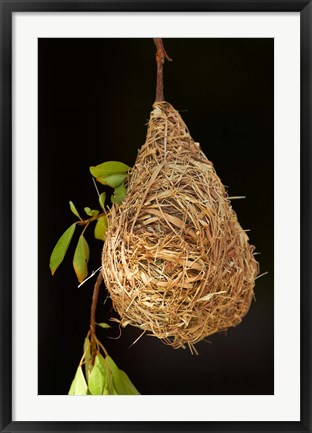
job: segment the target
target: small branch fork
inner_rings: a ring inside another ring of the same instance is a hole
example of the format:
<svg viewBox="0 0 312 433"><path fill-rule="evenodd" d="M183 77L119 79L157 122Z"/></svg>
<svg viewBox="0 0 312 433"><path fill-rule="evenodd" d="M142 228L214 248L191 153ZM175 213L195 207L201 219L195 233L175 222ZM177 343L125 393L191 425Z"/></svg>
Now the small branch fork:
<svg viewBox="0 0 312 433"><path fill-rule="evenodd" d="M165 60L166 59L171 62L172 60L165 51L163 43L161 38L154 38L154 42L156 47L156 54L157 72L156 91L156 95L155 102L159 102L164 100L164 94L163 73L163 67Z"/></svg>

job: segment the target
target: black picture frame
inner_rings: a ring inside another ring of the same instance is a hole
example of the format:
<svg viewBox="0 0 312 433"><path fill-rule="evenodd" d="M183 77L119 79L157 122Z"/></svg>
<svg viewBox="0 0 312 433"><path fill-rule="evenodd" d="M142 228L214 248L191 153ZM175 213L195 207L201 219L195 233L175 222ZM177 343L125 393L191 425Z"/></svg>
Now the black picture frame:
<svg viewBox="0 0 312 433"><path fill-rule="evenodd" d="M71 2L51 1L10 1L0 0L1 38L1 115L0 119L1 143L0 149L1 173L1 252L0 271L1 285L0 290L1 326L1 371L0 408L1 432L64 431L102 431L109 432L152 431L156 432L175 431L243 431L254 432L293 431L308 432L312 431L311 416L311 366L310 362L311 334L310 312L311 306L310 287L311 283L310 268L310 257L311 235L310 231L311 205L310 195L311 181L310 176L311 158L310 154L311 126L310 122L311 112L311 24L312 12L311 1L248 0L234 1L229 0L179 1L172 0L168 2L139 0L135 1L75 1ZM84 11L90 12L105 11L125 12L132 11L161 12L177 11L190 12L212 11L225 12L300 12L301 53L301 210L301 321L301 422L83 422L12 422L12 260L12 106L12 13L17 12L74 12Z"/></svg>

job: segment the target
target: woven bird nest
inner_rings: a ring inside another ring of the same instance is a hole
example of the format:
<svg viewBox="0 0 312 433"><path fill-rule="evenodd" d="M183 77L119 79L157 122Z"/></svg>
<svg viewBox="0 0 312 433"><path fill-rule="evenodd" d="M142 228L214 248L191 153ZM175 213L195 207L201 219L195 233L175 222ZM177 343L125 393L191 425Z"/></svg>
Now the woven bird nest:
<svg viewBox="0 0 312 433"><path fill-rule="evenodd" d="M193 352L195 343L210 335L237 325L248 311L253 297L253 289L259 268L253 255L254 247L249 244L246 232L242 229L232 208L227 193L212 164L189 134L188 129L178 112L168 102L157 102L153 106L149 121L146 142L139 151L135 164L129 175L128 193L121 205L112 207L109 227L103 250L102 261L103 277L115 309L120 316L123 327L129 324L147 331L176 349L188 345Z"/></svg>

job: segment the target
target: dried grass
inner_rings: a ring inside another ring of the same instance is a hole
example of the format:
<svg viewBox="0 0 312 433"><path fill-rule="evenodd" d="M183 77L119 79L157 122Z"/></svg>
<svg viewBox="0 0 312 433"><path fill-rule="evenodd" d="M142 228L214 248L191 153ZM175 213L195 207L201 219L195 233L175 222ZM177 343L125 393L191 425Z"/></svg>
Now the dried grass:
<svg viewBox="0 0 312 433"><path fill-rule="evenodd" d="M120 322L124 327L128 324L150 332L176 349L188 345L192 352L196 350L193 345L209 335L238 325L249 309L253 296L253 287L260 268L253 255L254 247L249 244L247 235L238 222L225 189L212 164L191 137L187 128L178 112L168 102L156 102L153 107L149 121L146 142L139 151L136 162L129 175L128 195L121 205L112 207L109 228L102 255L102 273L115 309L120 315Z"/></svg>

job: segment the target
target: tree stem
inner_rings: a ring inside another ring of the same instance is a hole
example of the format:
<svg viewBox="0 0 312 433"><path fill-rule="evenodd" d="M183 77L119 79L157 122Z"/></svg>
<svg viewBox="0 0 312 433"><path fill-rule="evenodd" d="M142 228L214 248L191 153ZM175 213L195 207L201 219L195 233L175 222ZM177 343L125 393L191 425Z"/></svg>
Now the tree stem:
<svg viewBox="0 0 312 433"><path fill-rule="evenodd" d="M93 365L97 350L96 331L96 322L95 318L96 314L96 310L98 299L99 291L103 278L102 274L103 273L99 272L97 279L95 283L93 292L91 308L90 325L91 350L91 356L90 363L91 367Z"/></svg>
<svg viewBox="0 0 312 433"><path fill-rule="evenodd" d="M157 50L156 51L157 74L156 89L156 95L155 102L159 102L164 100L164 94L163 73L163 67L165 60L172 61L172 60L167 54L164 48L164 46L161 38L154 38L154 42Z"/></svg>

